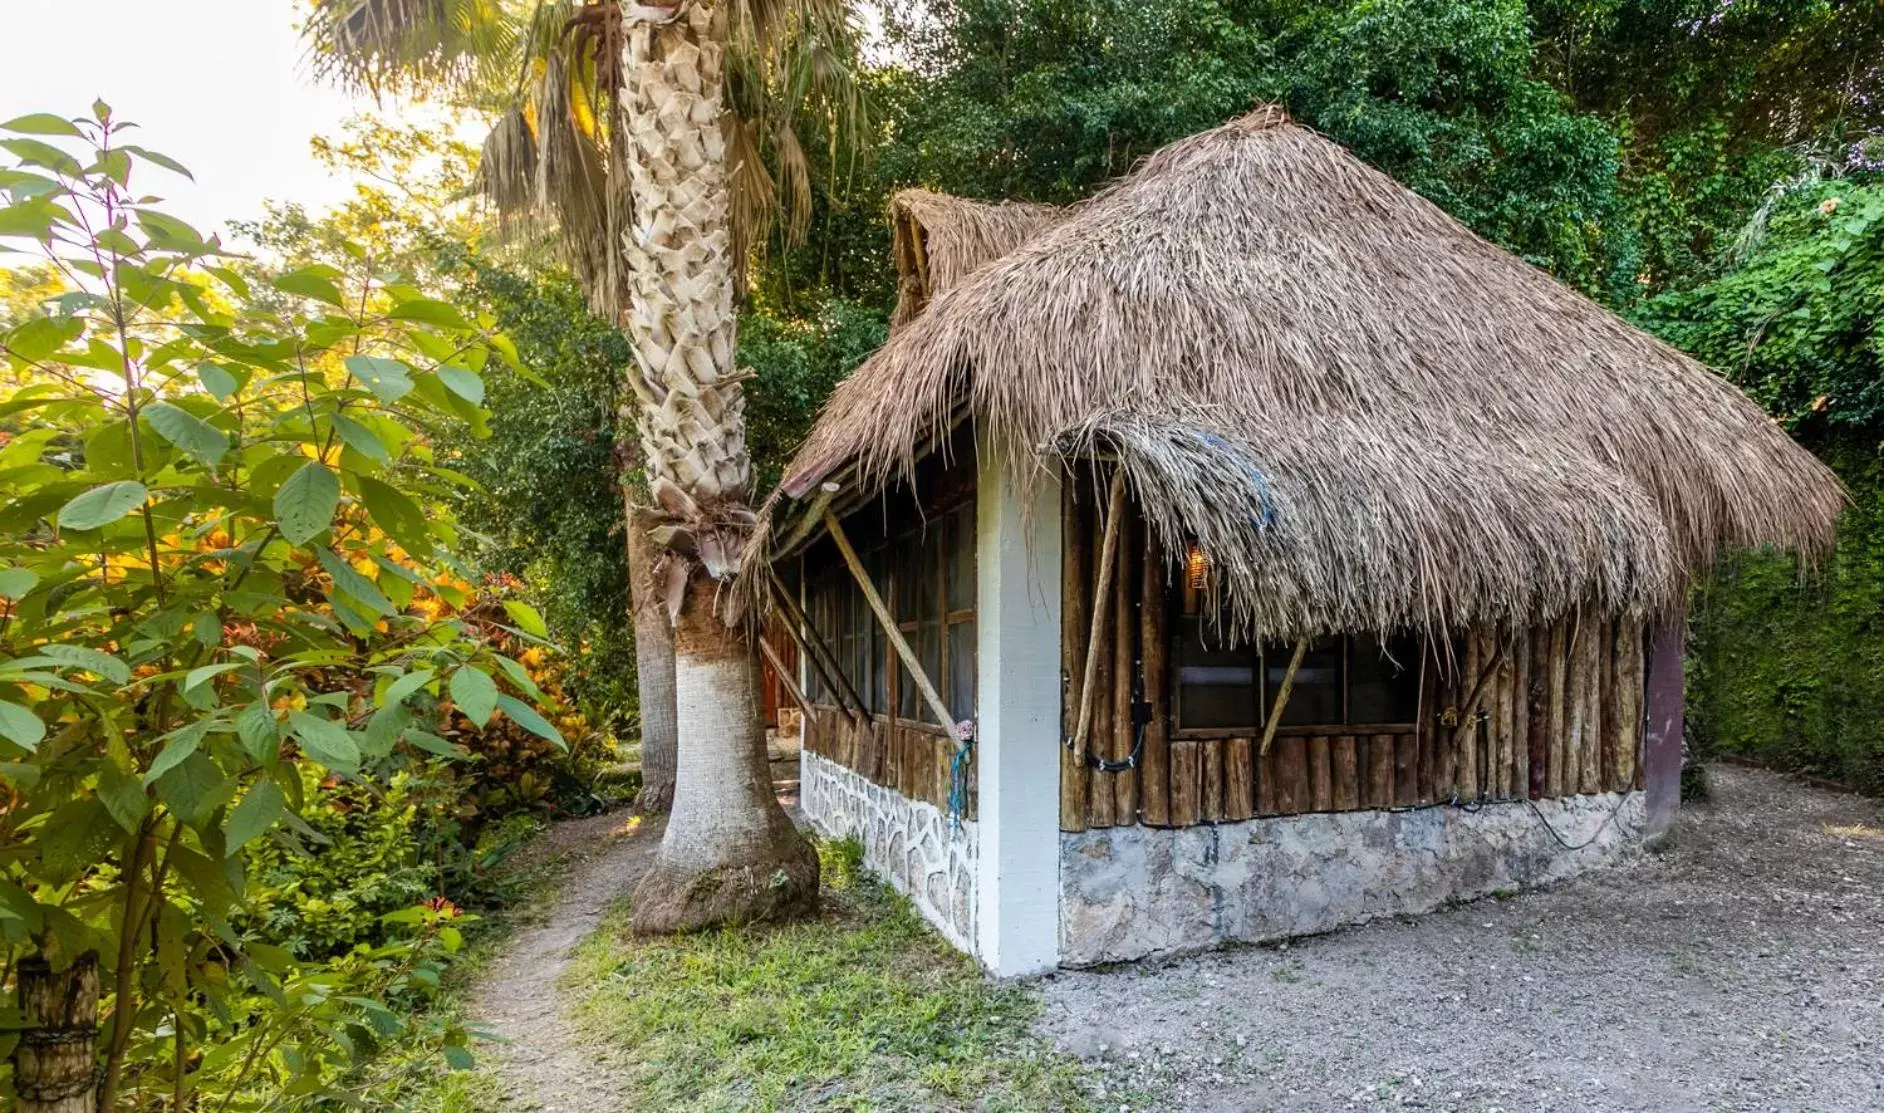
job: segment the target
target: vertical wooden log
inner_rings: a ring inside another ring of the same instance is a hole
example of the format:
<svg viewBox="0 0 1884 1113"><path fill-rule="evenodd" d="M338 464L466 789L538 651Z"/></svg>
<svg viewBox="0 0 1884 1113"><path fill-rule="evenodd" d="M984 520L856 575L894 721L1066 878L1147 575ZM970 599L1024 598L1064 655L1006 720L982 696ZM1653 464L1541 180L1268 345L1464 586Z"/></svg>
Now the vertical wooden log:
<svg viewBox="0 0 1884 1113"><path fill-rule="evenodd" d="M1490 777L1485 787L1487 794L1494 796L1509 795L1515 756L1516 733L1513 729L1513 708L1516 703L1515 692L1516 667L1508 648L1499 667L1496 678L1496 698L1492 719L1495 755L1491 764ZM1494 633L1491 652L1497 652L1497 643L1507 638L1503 633Z"/></svg>
<svg viewBox="0 0 1884 1113"><path fill-rule="evenodd" d="M1568 685L1570 628L1574 621L1574 615L1566 615L1552 626L1548 654L1548 761L1546 796L1552 798L1564 797L1574 785L1574 778L1569 775L1569 717L1567 707L1570 690Z"/></svg>
<svg viewBox="0 0 1884 1113"><path fill-rule="evenodd" d="M1368 791L1368 806L1374 808L1390 807L1394 804L1395 788L1395 743L1392 735L1379 734L1370 737L1368 748L1369 764Z"/></svg>
<svg viewBox="0 0 1884 1113"><path fill-rule="evenodd" d="M1618 624L1617 657L1615 668L1615 689L1618 708L1618 766L1612 790L1626 792L1634 787L1639 764L1642 733L1643 650L1642 625L1626 619Z"/></svg>
<svg viewBox="0 0 1884 1113"><path fill-rule="evenodd" d="M1601 714L1599 692L1601 677L1600 656L1601 620L1593 609L1586 609L1582 616L1577 668L1579 673L1579 704L1582 728L1579 750L1578 791L1584 795L1602 791L1600 756Z"/></svg>
<svg viewBox="0 0 1884 1113"><path fill-rule="evenodd" d="M1113 702L1111 755L1114 761L1124 761L1131 757L1138 741L1133 702L1136 672L1135 646L1140 619L1134 606L1139 586L1139 575L1134 558L1141 546L1134 540L1138 527L1135 515L1127 508L1117 545L1117 564L1114 572L1111 611L1117 617L1113 624L1114 652L1112 676ZM1116 825L1129 825L1138 822L1138 784L1136 768L1126 768L1111 775L1113 798L1113 818Z"/></svg>
<svg viewBox="0 0 1884 1113"><path fill-rule="evenodd" d="M1418 752L1418 778L1420 803L1431 802L1437 798L1436 784L1438 760L1435 744L1440 732L1435 727L1442 704L1441 672L1433 644L1423 639L1421 649L1422 655L1419 712L1415 735Z"/></svg>
<svg viewBox="0 0 1884 1113"><path fill-rule="evenodd" d="M1169 826L1169 790L1168 713L1170 706L1167 681L1169 640L1164 560L1152 531L1146 528L1140 596L1140 651L1145 698L1150 706L1150 719L1145 728L1140 774L1140 805L1145 823L1157 826Z"/></svg>
<svg viewBox="0 0 1884 1113"><path fill-rule="evenodd" d="M1527 724L1528 744L1528 778L1525 789L1531 799L1541 799L1545 794L1547 782L1548 716L1548 660L1550 637L1549 627L1536 627L1529 632L1531 651L1528 663Z"/></svg>
<svg viewBox="0 0 1884 1113"><path fill-rule="evenodd" d="M1320 812L1334 809L1334 793L1332 769L1331 738L1324 736L1313 736L1307 742L1309 768L1309 810Z"/></svg>
<svg viewBox="0 0 1884 1113"><path fill-rule="evenodd" d="M1456 743L1454 790L1461 798L1472 799L1478 794L1480 782L1478 762L1481 750L1480 742L1484 727L1476 721L1478 712L1467 707L1486 662L1481 631L1473 630L1466 635L1463 670L1460 675L1455 703L1461 715L1467 716L1464 730L1457 732L1460 740ZM1485 706L1481 698L1480 709Z"/></svg>
<svg viewBox="0 0 1884 1113"><path fill-rule="evenodd" d="M94 1066L98 1016L99 986L96 952L86 952L63 971L54 972L47 961L37 956L22 959L16 970L16 994L20 1026L19 1041L12 1054L14 1087L19 1113L94 1113L97 1099Z"/></svg>
<svg viewBox="0 0 1884 1113"><path fill-rule="evenodd" d="M1616 696L1616 654L1619 623L1612 619L1604 619L1598 650L1599 679L1598 690L1600 737L1599 791L1609 791L1615 783L1621 761L1618 751L1621 732L1618 700Z"/></svg>
<svg viewBox="0 0 1884 1113"><path fill-rule="evenodd" d="M1232 821L1250 820L1255 811L1255 789L1254 738L1235 738L1225 742L1225 786L1224 819Z"/></svg>
<svg viewBox="0 0 1884 1113"><path fill-rule="evenodd" d="M1530 743L1530 669L1532 638L1529 629L1517 629L1512 634L1513 675L1512 679L1511 718L1512 743L1510 775L1502 792L1513 797L1526 797L1529 791Z"/></svg>
<svg viewBox="0 0 1884 1113"><path fill-rule="evenodd" d="M1256 750L1257 782L1257 794L1256 809L1258 815L1271 816L1278 814L1279 808L1277 797L1277 754L1273 747L1268 754L1261 753L1259 746Z"/></svg>
<svg viewBox="0 0 1884 1113"><path fill-rule="evenodd" d="M1272 751L1276 757L1277 786L1276 791L1276 805L1279 814L1292 815L1307 812L1309 802L1309 778L1305 739L1297 734L1275 738Z"/></svg>
<svg viewBox="0 0 1884 1113"><path fill-rule="evenodd" d="M1334 737L1331 742L1332 788L1332 807L1336 810L1345 811L1359 809L1361 800L1360 770L1358 753L1359 743L1356 736L1348 734Z"/></svg>
<svg viewBox="0 0 1884 1113"><path fill-rule="evenodd" d="M1171 743L1170 754L1171 824L1177 827L1193 826L1199 822L1202 792L1199 744L1196 740L1178 740Z"/></svg>
<svg viewBox="0 0 1884 1113"><path fill-rule="evenodd" d="M1439 801L1455 795L1457 778L1453 739L1457 731L1456 723L1446 720L1445 711L1459 711L1466 698L1459 690L1462 686L1459 678L1464 664L1460 659L1462 650L1456 639L1448 638L1440 649L1436 665L1435 712L1426 725L1429 736L1433 767L1433 798Z"/></svg>
<svg viewBox="0 0 1884 1113"><path fill-rule="evenodd" d="M1417 804L1420 798L1417 771L1417 737L1411 733L1394 737L1394 803L1402 807Z"/></svg>
<svg viewBox="0 0 1884 1113"><path fill-rule="evenodd" d="M1076 473L1067 476L1062 489L1062 563L1061 610L1062 733L1060 791L1060 826L1063 831L1076 832L1086 830L1087 794L1087 769L1066 744L1074 736L1083 690L1083 673L1091 616L1091 551L1090 496L1081 497L1082 478Z"/></svg>
<svg viewBox="0 0 1884 1113"><path fill-rule="evenodd" d="M1201 818L1208 822L1219 822L1225 817L1225 743L1223 739L1209 739L1202 742L1202 797Z"/></svg>

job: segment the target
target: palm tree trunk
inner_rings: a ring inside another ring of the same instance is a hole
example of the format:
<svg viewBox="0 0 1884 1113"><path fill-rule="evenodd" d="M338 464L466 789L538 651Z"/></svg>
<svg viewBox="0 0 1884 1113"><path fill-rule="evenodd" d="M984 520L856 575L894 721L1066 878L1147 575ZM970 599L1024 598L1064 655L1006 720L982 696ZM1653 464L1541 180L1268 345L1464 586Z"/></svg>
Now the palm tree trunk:
<svg viewBox="0 0 1884 1113"><path fill-rule="evenodd" d="M16 993L22 1031L12 1056L18 1113L91 1113L97 1106L97 1074L94 1068L99 996L97 953L88 951L64 970L55 972L47 961L36 955L21 961L16 972Z"/></svg>
<svg viewBox="0 0 1884 1113"><path fill-rule="evenodd" d="M645 815L665 814L672 805L676 777L677 744L673 634L655 567L659 553L648 533L650 522L625 485L627 555L635 644L641 735L640 756L642 787L635 801L635 809Z"/></svg>
<svg viewBox="0 0 1884 1113"><path fill-rule="evenodd" d="M622 120L633 205L623 245L630 295L628 322L638 363L630 382L639 403L638 428L654 496L668 519L655 534L685 577L674 635L678 765L672 814L656 860L635 895L633 923L638 931L665 932L802 914L817 906L818 859L773 796L766 762L758 656L753 638L734 615L715 612L755 518L750 508L751 466L744 439L743 396L734 362L736 326L723 111L725 12L714 0L684 0L672 9L632 8Z"/></svg>

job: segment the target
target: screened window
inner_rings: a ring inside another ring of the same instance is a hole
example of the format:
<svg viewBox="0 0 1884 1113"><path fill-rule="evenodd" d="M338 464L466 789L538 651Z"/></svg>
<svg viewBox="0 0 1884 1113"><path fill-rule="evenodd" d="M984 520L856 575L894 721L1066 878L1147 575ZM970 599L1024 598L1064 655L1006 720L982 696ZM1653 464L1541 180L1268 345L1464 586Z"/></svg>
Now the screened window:
<svg viewBox="0 0 1884 1113"><path fill-rule="evenodd" d="M1368 635L1326 637L1308 643L1279 723L1284 726L1322 726L1412 723L1418 715L1420 646L1417 636L1405 633L1384 640ZM1216 623L1206 617L1186 616L1177 623L1175 635L1175 718L1179 729L1257 729L1264 725L1289 672L1294 644L1227 644L1216 632Z"/></svg>
<svg viewBox="0 0 1884 1113"><path fill-rule="evenodd" d="M956 720L974 718L976 674L974 508L971 503L916 523L865 549L866 538L846 533L860 550L860 559L922 667ZM936 720L840 556L822 546L806 557L807 615L843 665L845 677L871 713L932 723ZM839 696L822 683L815 668L810 670L808 694L819 703L837 703Z"/></svg>

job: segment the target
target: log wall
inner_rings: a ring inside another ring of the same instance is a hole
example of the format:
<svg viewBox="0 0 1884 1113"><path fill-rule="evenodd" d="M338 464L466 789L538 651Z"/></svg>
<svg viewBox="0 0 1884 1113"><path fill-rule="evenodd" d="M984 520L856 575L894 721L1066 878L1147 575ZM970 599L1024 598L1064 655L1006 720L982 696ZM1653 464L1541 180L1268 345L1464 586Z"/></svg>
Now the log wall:
<svg viewBox="0 0 1884 1113"><path fill-rule="evenodd" d="M958 744L939 729L905 720L878 715L861 721L836 707L816 704L806 716L802 744L805 749L856 772L873 783L894 790L906 798L927 802L947 812L952 781L952 764ZM968 796L965 818L974 819L977 813L975 752L971 746L966 768Z"/></svg>

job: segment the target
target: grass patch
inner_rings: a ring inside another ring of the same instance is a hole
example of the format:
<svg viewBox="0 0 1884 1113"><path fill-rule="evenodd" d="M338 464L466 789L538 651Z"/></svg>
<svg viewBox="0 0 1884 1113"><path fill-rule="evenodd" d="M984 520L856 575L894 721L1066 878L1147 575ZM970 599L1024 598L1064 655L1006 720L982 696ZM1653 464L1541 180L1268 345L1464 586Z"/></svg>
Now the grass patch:
<svg viewBox="0 0 1884 1113"><path fill-rule="evenodd" d="M618 1048L631 1088L627 1107L681 1111L768 1110L776 1109L1057 1111L1089 1108L1077 1065L1029 1031L1039 1002L1025 987L995 984L933 934L905 900L860 872L860 848L848 842L822 844L824 911L815 921L771 929L716 932L674 939L644 940L629 936L625 907L619 908L579 950L564 984L580 993L580 1023Z"/></svg>

